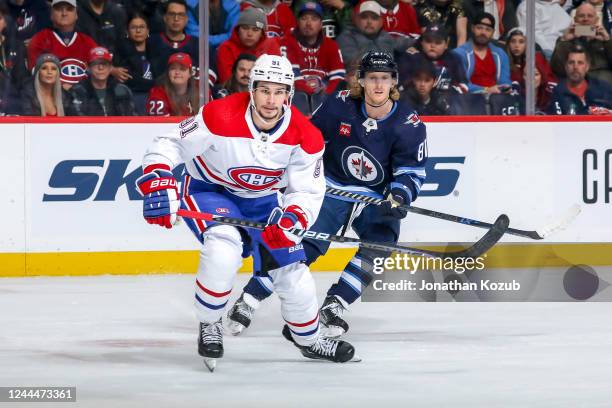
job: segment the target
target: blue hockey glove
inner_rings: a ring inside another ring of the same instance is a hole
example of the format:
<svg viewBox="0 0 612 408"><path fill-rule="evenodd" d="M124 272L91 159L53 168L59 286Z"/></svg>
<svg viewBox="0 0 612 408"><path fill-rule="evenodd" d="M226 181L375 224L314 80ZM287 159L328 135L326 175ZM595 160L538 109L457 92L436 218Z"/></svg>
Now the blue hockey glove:
<svg viewBox="0 0 612 408"><path fill-rule="evenodd" d="M143 215L146 221L150 224L154 224L170 228L177 222L177 212L180 206L178 194L177 182L168 166L162 165L153 165L146 168L143 175L136 180L136 185L138 190L144 198L143 203Z"/></svg>

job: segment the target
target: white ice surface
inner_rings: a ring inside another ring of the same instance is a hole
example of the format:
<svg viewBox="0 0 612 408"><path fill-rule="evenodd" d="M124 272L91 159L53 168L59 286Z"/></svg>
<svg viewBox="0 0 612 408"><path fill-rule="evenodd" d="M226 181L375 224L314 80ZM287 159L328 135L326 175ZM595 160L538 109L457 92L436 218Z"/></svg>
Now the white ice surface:
<svg viewBox="0 0 612 408"><path fill-rule="evenodd" d="M225 339L225 357L219 361L216 373L208 373L196 351L196 323L192 309L194 275L166 275L158 276L122 276L0 279L0 386L77 386L77 404L4 404L0 406L135 407L459 407L612 407L612 303L356 303L347 316L352 329L346 339L353 343L364 362L345 365L305 360L295 347L282 338L278 299L274 298L261 306L250 329L242 337ZM320 300L337 273L317 273L316 277ZM237 297L248 275L239 275L231 301Z"/></svg>

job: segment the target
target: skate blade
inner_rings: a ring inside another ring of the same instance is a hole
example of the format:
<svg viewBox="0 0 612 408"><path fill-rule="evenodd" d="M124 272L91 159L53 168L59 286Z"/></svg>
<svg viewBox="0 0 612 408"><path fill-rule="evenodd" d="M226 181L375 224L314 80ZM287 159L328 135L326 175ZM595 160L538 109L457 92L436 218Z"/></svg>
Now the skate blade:
<svg viewBox="0 0 612 408"><path fill-rule="evenodd" d="M360 356L356 355L354 355L351 359L346 362L352 362L357 363L362 362L362 358Z"/></svg>
<svg viewBox="0 0 612 408"><path fill-rule="evenodd" d="M245 326L241 324L236 322L231 321L227 323L228 331L229 331L231 335L236 336L240 335L246 328Z"/></svg>
<svg viewBox="0 0 612 408"><path fill-rule="evenodd" d="M204 363L210 372L214 372L214 371L216 367L216 359L212 358L204 358Z"/></svg>
<svg viewBox="0 0 612 408"><path fill-rule="evenodd" d="M321 331L322 336L327 338L336 339L340 338L341 336L345 334L345 330L340 327L336 326L330 326L323 328Z"/></svg>

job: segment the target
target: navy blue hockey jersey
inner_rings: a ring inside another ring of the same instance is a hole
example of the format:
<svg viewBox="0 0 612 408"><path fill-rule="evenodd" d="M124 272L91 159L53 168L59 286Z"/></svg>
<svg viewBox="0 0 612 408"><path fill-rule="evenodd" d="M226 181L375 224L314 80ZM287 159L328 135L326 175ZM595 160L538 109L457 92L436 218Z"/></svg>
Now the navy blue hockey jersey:
<svg viewBox="0 0 612 408"><path fill-rule="evenodd" d="M426 176L425 167L427 156L426 128L415 111L408 104L396 102L390 113L384 119L376 120L368 117L362 100L350 98L349 91L341 91L329 97L312 118L312 122L322 132L326 145L324 156L324 165L327 184L331 187L375 197L381 198L385 188L401 188L406 191L412 202L416 199Z"/></svg>

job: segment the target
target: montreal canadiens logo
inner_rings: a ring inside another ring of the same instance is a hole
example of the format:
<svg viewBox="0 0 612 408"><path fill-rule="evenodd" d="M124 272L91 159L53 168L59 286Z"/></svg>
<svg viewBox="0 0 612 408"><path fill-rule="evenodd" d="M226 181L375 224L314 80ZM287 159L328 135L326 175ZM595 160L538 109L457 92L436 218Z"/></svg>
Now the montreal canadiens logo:
<svg viewBox="0 0 612 408"><path fill-rule="evenodd" d="M228 170L228 175L235 183L244 188L253 191L263 191L271 188L280 181L284 173L284 169L275 169L275 170L256 167L239 167L237 168L232 168Z"/></svg>
<svg viewBox="0 0 612 408"><path fill-rule="evenodd" d="M349 146L342 152L342 163L345 174L354 178L368 185L373 186L382 182L384 177L384 172L380 163L367 151L359 147L353 146Z"/></svg>
<svg viewBox="0 0 612 408"><path fill-rule="evenodd" d="M77 59L72 58L68 58L61 61L61 79L63 82L70 83L74 84L79 82L87 76L87 71L86 73L87 66L84 62Z"/></svg>
<svg viewBox="0 0 612 408"><path fill-rule="evenodd" d="M215 212L218 214L229 214L230 212L231 211L227 208L221 207L220 208L216 208Z"/></svg>

